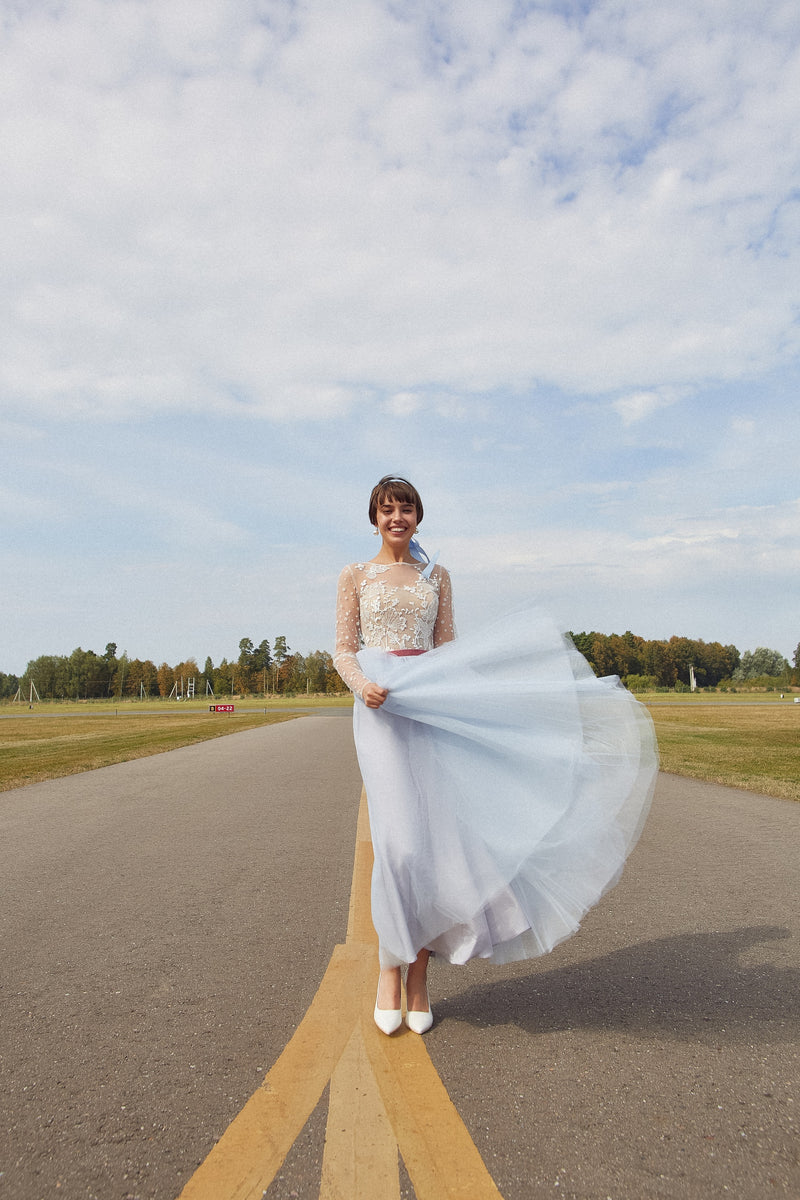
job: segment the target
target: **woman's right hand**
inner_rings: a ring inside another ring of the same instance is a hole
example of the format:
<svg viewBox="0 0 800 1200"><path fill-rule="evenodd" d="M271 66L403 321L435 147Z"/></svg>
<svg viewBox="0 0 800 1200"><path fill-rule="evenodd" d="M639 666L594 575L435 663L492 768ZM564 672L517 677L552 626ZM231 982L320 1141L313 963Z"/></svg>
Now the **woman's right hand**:
<svg viewBox="0 0 800 1200"><path fill-rule="evenodd" d="M389 694L388 689L380 687L371 681L364 685L361 694L362 699L367 707L375 709L380 708Z"/></svg>

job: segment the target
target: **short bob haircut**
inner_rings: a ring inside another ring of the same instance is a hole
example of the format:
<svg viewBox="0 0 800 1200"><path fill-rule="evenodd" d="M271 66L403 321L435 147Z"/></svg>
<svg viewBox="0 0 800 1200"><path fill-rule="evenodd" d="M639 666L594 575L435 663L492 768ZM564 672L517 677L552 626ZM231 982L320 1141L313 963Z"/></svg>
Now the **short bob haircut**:
<svg viewBox="0 0 800 1200"><path fill-rule="evenodd" d="M407 480L402 477L388 475L381 478L371 492L369 504L369 520L372 525L377 525L377 508L388 500L414 505L416 509L417 523L421 523L423 516L423 505L419 494L414 486Z"/></svg>

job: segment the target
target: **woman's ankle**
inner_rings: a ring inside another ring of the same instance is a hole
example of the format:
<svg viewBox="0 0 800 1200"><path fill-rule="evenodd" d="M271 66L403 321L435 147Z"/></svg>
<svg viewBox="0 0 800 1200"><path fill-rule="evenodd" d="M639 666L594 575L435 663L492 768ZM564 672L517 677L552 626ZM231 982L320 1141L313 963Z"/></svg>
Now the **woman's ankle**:
<svg viewBox="0 0 800 1200"><path fill-rule="evenodd" d="M401 975L399 967L388 967L381 969L378 986L377 999L377 1008L389 1010L398 1010L401 1006Z"/></svg>
<svg viewBox="0 0 800 1200"><path fill-rule="evenodd" d="M419 954L417 960L409 966L406 984L407 1003L409 1011L426 1011L428 1007L427 976L429 953L425 951Z"/></svg>
<svg viewBox="0 0 800 1200"><path fill-rule="evenodd" d="M430 956L430 952L425 949L419 952L416 960L408 965L407 979L409 978L413 981L421 980L424 982L427 976L427 972Z"/></svg>

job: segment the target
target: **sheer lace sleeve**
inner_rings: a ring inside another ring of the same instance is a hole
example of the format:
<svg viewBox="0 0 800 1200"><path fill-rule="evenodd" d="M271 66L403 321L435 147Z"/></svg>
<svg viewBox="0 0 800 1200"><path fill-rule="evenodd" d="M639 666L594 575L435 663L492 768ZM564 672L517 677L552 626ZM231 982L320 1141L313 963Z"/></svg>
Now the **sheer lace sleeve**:
<svg viewBox="0 0 800 1200"><path fill-rule="evenodd" d="M360 669L356 655L361 645L360 611L358 590L352 568L348 566L343 569L339 577L336 613L336 644L333 660L336 670L347 685L356 695L361 696L364 685L369 682Z"/></svg>
<svg viewBox="0 0 800 1200"><path fill-rule="evenodd" d="M439 578L439 588L438 611L433 633L433 643L434 647L456 639L453 611L451 581L448 571L442 567L436 567L435 570Z"/></svg>

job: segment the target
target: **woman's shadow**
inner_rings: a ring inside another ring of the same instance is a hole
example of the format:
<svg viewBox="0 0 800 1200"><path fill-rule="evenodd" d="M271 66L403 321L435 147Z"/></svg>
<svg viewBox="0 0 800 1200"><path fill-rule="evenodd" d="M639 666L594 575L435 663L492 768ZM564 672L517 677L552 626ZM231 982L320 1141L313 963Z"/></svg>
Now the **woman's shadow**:
<svg viewBox="0 0 800 1200"><path fill-rule="evenodd" d="M581 1029L657 1034L682 1040L704 1040L724 1029L727 1038L778 1042L795 1041L800 1023L800 968L763 962L741 963L740 956L763 943L791 938L790 929L774 926L759 926L723 932L692 933L647 941L590 960L492 983L476 984L435 1004L437 1021L447 1017L481 1026L515 1025L532 1034Z"/></svg>

